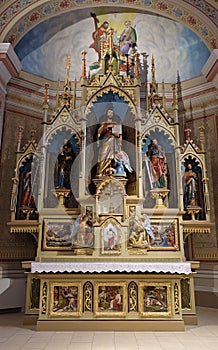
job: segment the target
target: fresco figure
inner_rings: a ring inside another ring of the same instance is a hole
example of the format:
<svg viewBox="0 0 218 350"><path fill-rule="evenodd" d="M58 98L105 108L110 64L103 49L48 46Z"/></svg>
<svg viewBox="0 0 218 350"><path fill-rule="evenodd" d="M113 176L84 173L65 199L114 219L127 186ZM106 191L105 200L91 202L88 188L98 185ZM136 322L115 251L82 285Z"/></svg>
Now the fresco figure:
<svg viewBox="0 0 218 350"><path fill-rule="evenodd" d="M185 185L184 194L184 207L186 208L189 206L196 206L198 205L197 200L197 174L193 171L192 166L192 164L188 164L188 165L184 174Z"/></svg>
<svg viewBox="0 0 218 350"><path fill-rule="evenodd" d="M146 152L147 156L150 161L149 164L149 168L148 170L152 187L153 188L166 188L167 186L167 167L166 156L161 147L156 139L153 139L148 146L148 151Z"/></svg>
<svg viewBox="0 0 218 350"><path fill-rule="evenodd" d="M125 26L125 27L120 37L120 48L121 52L124 56L128 54L129 54L129 50L131 46L134 47L133 43L134 44L136 44L137 40L137 35L135 30L132 26L130 21L128 20L126 20L124 24Z"/></svg>
<svg viewBox="0 0 218 350"><path fill-rule="evenodd" d="M97 18L95 13L91 13L92 18L93 16L95 26L95 30L92 34L93 42L89 47L94 49L95 51L99 53L99 60L100 58L100 50L101 42L106 42L107 40L107 33L109 26L109 22L105 21L98 27L99 20Z"/></svg>

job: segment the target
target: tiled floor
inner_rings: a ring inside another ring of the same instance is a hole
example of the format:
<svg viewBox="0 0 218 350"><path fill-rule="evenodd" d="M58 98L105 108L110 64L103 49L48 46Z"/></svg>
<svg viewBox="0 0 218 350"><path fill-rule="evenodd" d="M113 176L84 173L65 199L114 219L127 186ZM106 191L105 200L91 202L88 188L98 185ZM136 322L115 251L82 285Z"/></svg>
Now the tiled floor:
<svg viewBox="0 0 218 350"><path fill-rule="evenodd" d="M36 349L51 350L141 350L145 349L152 350L214 350L218 349L218 309L212 309L197 307L198 321L198 326L186 326L185 332L37 332L34 327L22 326L22 319L23 315L21 313L5 314L0 314L0 350L32 350Z"/></svg>

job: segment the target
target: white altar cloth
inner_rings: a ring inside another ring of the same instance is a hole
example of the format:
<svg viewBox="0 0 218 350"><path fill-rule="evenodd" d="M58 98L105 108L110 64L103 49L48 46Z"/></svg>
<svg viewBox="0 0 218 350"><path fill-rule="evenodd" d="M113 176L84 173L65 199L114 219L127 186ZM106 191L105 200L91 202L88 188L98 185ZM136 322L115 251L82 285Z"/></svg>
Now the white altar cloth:
<svg viewBox="0 0 218 350"><path fill-rule="evenodd" d="M31 262L31 273L62 273L66 272L71 273L96 273L117 272L140 273L138 272L149 273L166 273L191 274L191 266L190 262Z"/></svg>

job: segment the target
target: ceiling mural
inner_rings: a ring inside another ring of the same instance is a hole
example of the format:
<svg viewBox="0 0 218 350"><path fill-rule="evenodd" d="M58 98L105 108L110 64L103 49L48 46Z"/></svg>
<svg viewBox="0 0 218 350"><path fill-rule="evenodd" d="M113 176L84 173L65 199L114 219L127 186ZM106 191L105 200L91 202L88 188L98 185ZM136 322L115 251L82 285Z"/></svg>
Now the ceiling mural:
<svg viewBox="0 0 218 350"><path fill-rule="evenodd" d="M62 13L65 14L65 17L71 16L71 12L76 12L75 16L81 19L87 18L90 11L94 11L98 14L103 14L111 12L120 12L135 11L144 13L147 11L167 17L178 21L194 31L205 43L211 49L216 48L217 38L218 14L214 1L194 0L164 0L166 1L155 0L64 0L51 1L45 0L19 0L15 1L11 0L6 1L2 0L0 7L0 41L9 42L14 46L19 42L24 35L38 24L47 19L55 17Z"/></svg>
<svg viewBox="0 0 218 350"><path fill-rule="evenodd" d="M154 55L156 68L156 77L157 81L173 82L176 81L178 71L180 76L181 80L188 79L200 75L202 67L206 62L210 54L209 50L202 40L192 31L182 24L176 21L153 14L145 13L147 14L126 12L124 13L113 13L98 16L100 26L105 21L109 21L109 26L115 30L114 39L116 40L117 36L121 34L124 28L125 20L129 20L136 31L137 37L137 48L139 52L148 54L148 64L150 65L152 53ZM61 15L47 20L39 24L25 35L19 43L15 46L15 50L22 63L23 70L37 74L51 80L64 80L65 74L65 65L67 54L70 53L71 59L70 79L79 79L81 75L81 50L87 51L87 67L99 59L94 49L90 48L92 41L92 34L95 30L93 18L90 16L73 24L73 17Z"/></svg>

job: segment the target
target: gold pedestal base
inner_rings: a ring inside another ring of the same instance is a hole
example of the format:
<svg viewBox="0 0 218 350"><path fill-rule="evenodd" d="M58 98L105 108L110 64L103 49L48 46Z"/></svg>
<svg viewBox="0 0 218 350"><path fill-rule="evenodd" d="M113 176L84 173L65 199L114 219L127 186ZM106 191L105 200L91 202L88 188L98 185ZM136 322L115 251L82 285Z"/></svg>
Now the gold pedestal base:
<svg viewBox="0 0 218 350"><path fill-rule="evenodd" d="M126 321L120 320L81 320L83 321L75 320L74 321L68 320L44 320L39 320L37 323L37 330L40 331L103 331L158 331L184 331L184 321L182 320L174 321L170 320L124 320Z"/></svg>
<svg viewBox="0 0 218 350"><path fill-rule="evenodd" d="M155 199L157 199L156 200L155 208L166 208L166 205L164 203L165 198L166 198L170 191L169 189L165 188L156 188L151 190L150 189L151 197Z"/></svg>

